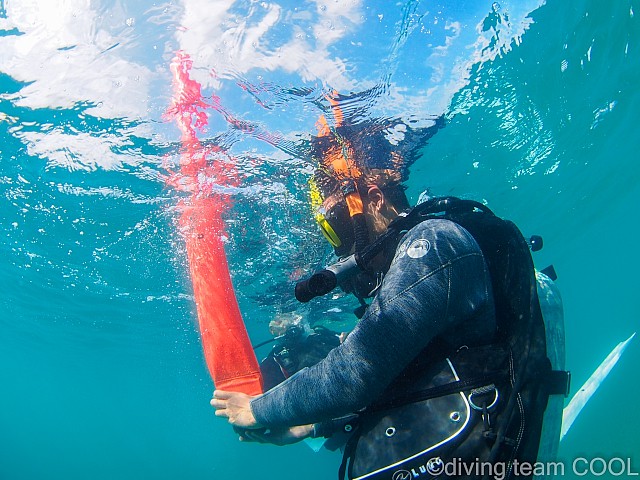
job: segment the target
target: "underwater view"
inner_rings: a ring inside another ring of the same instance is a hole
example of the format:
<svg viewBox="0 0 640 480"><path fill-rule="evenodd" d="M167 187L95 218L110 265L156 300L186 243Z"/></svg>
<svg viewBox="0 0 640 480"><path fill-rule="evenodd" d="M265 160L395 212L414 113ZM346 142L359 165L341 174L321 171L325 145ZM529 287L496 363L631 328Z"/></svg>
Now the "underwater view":
<svg viewBox="0 0 640 480"><path fill-rule="evenodd" d="M193 252L188 251L190 215L208 200L237 301L258 360L265 358L273 344L269 322L290 314L337 332L349 332L356 324L357 299L340 291L300 304L293 295L296 283L337 260L315 220L312 177L317 166L313 143L324 127L352 126L363 149L387 149L413 206L425 194L477 200L518 226L525 236L541 235L545 247L531 255L538 270L553 264L564 307L567 369L572 372L569 401L615 347L639 330L640 216L634 209L640 195L640 0L373 0L172 0L0 0L0 300L0 480L234 478L318 480L337 477L340 451L314 450L304 443L281 447L238 441L238 435L209 405L214 387L203 352L194 292ZM558 447L567 478L632 477L640 472L640 417L634 409L639 393L640 344L634 338L578 417ZM615 460L613 469L571 470L576 458Z"/></svg>

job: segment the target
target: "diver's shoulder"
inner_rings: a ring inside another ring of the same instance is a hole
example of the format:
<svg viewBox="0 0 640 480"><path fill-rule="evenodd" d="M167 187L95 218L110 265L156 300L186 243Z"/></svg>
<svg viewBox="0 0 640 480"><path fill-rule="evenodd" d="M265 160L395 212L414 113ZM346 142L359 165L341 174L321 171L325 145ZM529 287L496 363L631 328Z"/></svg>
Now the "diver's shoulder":
<svg viewBox="0 0 640 480"><path fill-rule="evenodd" d="M402 242L423 239L427 240L433 245L445 243L450 246L465 247L476 252L480 250L473 236L463 227L457 223L451 220L443 218L429 218L419 223L409 230L405 236Z"/></svg>
<svg viewBox="0 0 640 480"><path fill-rule="evenodd" d="M437 233L442 235L453 234L457 235L461 233L470 234L461 225L451 220L444 218L429 218L417 224L408 231L407 235L433 235Z"/></svg>

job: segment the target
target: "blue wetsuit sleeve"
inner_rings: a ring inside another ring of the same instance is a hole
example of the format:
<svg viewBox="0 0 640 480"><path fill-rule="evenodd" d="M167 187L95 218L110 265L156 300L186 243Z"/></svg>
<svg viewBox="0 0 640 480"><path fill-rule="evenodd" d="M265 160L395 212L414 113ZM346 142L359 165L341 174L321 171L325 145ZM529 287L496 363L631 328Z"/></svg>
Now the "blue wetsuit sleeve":
<svg viewBox="0 0 640 480"><path fill-rule="evenodd" d="M357 411L372 403L392 381L427 345L435 336L454 324L466 320L486 309L493 309L487 268L478 245L468 232L454 223L446 220L429 220L420 224L407 233L399 245L389 270L376 296L361 321L342 344L331 351L325 359L312 367L301 370L295 375L251 402L252 412L259 423L268 427L281 427L321 422Z"/></svg>

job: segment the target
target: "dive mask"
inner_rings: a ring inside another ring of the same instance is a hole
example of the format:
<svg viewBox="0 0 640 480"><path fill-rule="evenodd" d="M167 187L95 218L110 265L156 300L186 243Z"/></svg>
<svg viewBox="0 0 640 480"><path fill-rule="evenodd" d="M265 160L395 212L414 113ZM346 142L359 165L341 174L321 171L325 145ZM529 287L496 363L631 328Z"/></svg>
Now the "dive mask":
<svg viewBox="0 0 640 480"><path fill-rule="evenodd" d="M354 244L354 238L353 223L346 202L339 202L327 211L320 210L317 214L315 218L323 234L334 249L336 255L340 257L348 255L351 251Z"/></svg>

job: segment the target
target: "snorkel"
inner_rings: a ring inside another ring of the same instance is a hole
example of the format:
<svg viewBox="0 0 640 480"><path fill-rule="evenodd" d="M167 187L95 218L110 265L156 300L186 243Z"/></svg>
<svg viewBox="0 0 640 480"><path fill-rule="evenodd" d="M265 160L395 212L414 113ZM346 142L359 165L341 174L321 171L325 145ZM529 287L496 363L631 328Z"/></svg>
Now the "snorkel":
<svg viewBox="0 0 640 480"><path fill-rule="evenodd" d="M320 169L338 182L338 187L344 198L344 202L339 202L328 211L324 211L322 207L325 199L313 178L309 181L311 202L315 217L325 237L333 247L337 256L342 257L337 263L314 275L306 281L298 282L295 289L296 298L302 302L307 302L317 296L323 295L334 289L348 277L359 270L365 270L365 263L361 264L358 270L356 262L369 244L369 233L364 212L364 206L357 182L363 175L353 160L353 150L348 140L342 137L330 127L324 115L320 115L316 125L318 132L317 139L319 143L324 143L325 147L320 153ZM327 96L335 121L336 127L342 126L344 121L343 113L334 97ZM337 224L330 221L332 217L339 219ZM348 222L351 226L350 232L348 227L342 228ZM338 234L337 230L342 230L342 235ZM347 219L345 212L345 204L348 215Z"/></svg>
<svg viewBox="0 0 640 480"><path fill-rule="evenodd" d="M353 236L356 254L368 244L369 234L364 213L363 201L359 191L358 181L363 174L353 160L354 156L352 147L348 139L340 136L336 130L332 130L327 121L325 116L321 115L316 124L319 140L326 142L327 147L321 154L321 167L339 182L339 188L344 197L353 229ZM336 250L336 255L341 256L350 253L351 245L342 245L342 239L332 236L332 229L323 228L323 232ZM344 118L343 113L336 99L332 96L327 96L335 121L336 129L344 124ZM316 213L316 219L322 227L328 227L322 221ZM316 194L321 193L316 188ZM312 204L314 194L312 191Z"/></svg>

